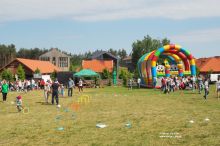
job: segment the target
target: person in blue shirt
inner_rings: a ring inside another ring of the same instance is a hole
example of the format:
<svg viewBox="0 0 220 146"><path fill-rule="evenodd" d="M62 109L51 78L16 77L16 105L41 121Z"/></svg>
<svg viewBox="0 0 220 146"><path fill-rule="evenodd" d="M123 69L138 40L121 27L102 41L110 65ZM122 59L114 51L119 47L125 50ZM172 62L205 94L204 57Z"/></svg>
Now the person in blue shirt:
<svg viewBox="0 0 220 146"><path fill-rule="evenodd" d="M75 85L74 82L71 78L69 78L68 85L68 96L71 97L72 97L73 89Z"/></svg>

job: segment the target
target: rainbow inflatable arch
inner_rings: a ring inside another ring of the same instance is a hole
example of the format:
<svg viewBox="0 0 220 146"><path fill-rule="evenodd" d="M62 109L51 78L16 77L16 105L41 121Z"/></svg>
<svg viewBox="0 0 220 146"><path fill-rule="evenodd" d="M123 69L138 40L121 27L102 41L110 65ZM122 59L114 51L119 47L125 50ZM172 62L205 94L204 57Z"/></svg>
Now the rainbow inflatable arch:
<svg viewBox="0 0 220 146"><path fill-rule="evenodd" d="M164 76L169 77L172 75L180 76L181 77L185 75L188 76L188 75L195 76L196 74L196 69L195 60L192 54L187 50L183 48L179 45L170 44L162 47L156 50L149 53L144 54L139 60L137 66L138 64L138 68L139 74L141 78L141 85L147 87L153 87L153 81L156 77L160 77ZM158 62L162 63L162 65L158 65L160 64Z"/></svg>

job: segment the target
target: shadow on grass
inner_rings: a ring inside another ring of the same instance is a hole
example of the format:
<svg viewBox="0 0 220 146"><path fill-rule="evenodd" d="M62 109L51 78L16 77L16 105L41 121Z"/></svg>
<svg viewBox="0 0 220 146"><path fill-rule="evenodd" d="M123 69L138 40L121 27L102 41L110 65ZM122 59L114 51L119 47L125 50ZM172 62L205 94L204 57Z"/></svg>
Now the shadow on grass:
<svg viewBox="0 0 220 146"><path fill-rule="evenodd" d="M193 92L184 92L184 94L195 94L195 95L199 93Z"/></svg>
<svg viewBox="0 0 220 146"><path fill-rule="evenodd" d="M41 102L35 102L35 103L43 105L53 105L51 103Z"/></svg>
<svg viewBox="0 0 220 146"><path fill-rule="evenodd" d="M16 114L20 112L17 111L13 111L15 112L8 112L11 114Z"/></svg>

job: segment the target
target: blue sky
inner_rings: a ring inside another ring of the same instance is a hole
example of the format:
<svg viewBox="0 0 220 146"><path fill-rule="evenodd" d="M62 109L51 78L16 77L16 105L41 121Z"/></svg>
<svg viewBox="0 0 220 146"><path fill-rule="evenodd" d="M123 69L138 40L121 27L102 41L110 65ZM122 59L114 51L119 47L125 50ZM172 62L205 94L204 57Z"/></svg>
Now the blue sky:
<svg viewBox="0 0 220 146"><path fill-rule="evenodd" d="M187 0L183 1L175 0L113 0L51 0L0 0L0 44L15 44L17 48L47 48L55 47L73 53L82 53L86 51L100 49L106 50L110 48L117 49L125 48L130 54L132 47L132 43L137 40L141 40L144 36L149 35L155 38L161 39L167 37L172 43L179 44L183 47L191 51L195 57L204 57L220 55L220 50L219 46L220 38L220 10L218 7L220 4L220 0Z"/></svg>

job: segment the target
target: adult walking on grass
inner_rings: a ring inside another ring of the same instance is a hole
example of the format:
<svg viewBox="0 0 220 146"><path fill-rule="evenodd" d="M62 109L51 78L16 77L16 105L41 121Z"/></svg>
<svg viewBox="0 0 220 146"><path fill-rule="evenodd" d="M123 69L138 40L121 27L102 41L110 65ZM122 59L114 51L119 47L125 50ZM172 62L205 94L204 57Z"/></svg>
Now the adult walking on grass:
<svg viewBox="0 0 220 146"><path fill-rule="evenodd" d="M78 84L79 92L83 92L83 83L82 79L80 79Z"/></svg>
<svg viewBox="0 0 220 146"><path fill-rule="evenodd" d="M216 83L216 87L217 97L219 100L220 92L220 79L219 77L217 82Z"/></svg>
<svg viewBox="0 0 220 146"><path fill-rule="evenodd" d="M200 95L203 88L203 80L201 76L201 74L198 78L198 85L199 93Z"/></svg>
<svg viewBox="0 0 220 146"><path fill-rule="evenodd" d="M204 84L205 93L204 97L206 100L209 93L209 83L207 78L206 77Z"/></svg>
<svg viewBox="0 0 220 146"><path fill-rule="evenodd" d="M56 101L56 105L59 105L59 90L58 92L59 86L60 86L58 81L56 79L55 81L52 85L52 104L54 104L54 97Z"/></svg>
<svg viewBox="0 0 220 146"><path fill-rule="evenodd" d="M48 103L49 96L51 89L50 88L51 84L49 83L49 79L44 85L44 94L45 102Z"/></svg>
<svg viewBox="0 0 220 146"><path fill-rule="evenodd" d="M68 85L68 96L71 97L72 97L73 89L75 85L74 82L71 78L69 78Z"/></svg>
<svg viewBox="0 0 220 146"><path fill-rule="evenodd" d="M5 102L7 98L7 94L9 89L9 86L6 81L7 80L3 80L2 87L1 85L1 90L3 98L3 102Z"/></svg>
<svg viewBox="0 0 220 146"><path fill-rule="evenodd" d="M196 87L195 82L196 84L196 77L194 76L191 77L192 90L194 92Z"/></svg>

